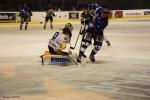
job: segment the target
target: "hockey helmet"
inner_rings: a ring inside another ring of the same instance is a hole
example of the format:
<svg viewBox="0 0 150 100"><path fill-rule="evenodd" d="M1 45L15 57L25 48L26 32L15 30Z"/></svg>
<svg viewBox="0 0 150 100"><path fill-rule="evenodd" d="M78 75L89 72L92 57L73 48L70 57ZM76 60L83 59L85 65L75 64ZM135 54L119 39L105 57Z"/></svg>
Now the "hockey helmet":
<svg viewBox="0 0 150 100"><path fill-rule="evenodd" d="M63 34L65 34L69 36L71 38L72 37L72 33L73 27L71 23L66 23L64 29L63 30Z"/></svg>
<svg viewBox="0 0 150 100"><path fill-rule="evenodd" d="M71 23L66 23L65 26L65 28L70 30L72 33L73 27Z"/></svg>
<svg viewBox="0 0 150 100"><path fill-rule="evenodd" d="M96 3L92 4L90 4L88 8L90 10L91 10L95 11L98 6L98 4Z"/></svg>

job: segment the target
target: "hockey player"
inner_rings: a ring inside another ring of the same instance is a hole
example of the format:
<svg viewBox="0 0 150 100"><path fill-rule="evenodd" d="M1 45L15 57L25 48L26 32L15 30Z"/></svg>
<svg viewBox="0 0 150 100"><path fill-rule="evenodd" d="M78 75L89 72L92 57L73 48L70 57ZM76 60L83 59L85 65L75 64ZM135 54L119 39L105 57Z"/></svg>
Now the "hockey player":
<svg viewBox="0 0 150 100"><path fill-rule="evenodd" d="M84 33L85 33L87 29L90 24L91 22L92 24L93 18L95 15L94 9L99 6L96 4L91 4L90 6L89 4L89 9L88 10L84 10L81 14L81 25L85 26L84 27L81 31L80 34L83 35L84 35ZM104 41L106 42L107 46L110 46L111 45L109 41L106 37L107 36L103 35L104 37ZM84 37L85 36L83 36L83 37Z"/></svg>
<svg viewBox="0 0 150 100"><path fill-rule="evenodd" d="M50 26L52 30L53 28L53 16L55 16L53 8L49 5L49 8L47 12L46 13L45 21L44 28L45 30L46 28L46 26L49 20L50 20Z"/></svg>
<svg viewBox="0 0 150 100"><path fill-rule="evenodd" d="M95 54L101 49L104 37L103 36L103 32L106 27L108 24L108 19L110 12L110 11L104 8L100 7L98 7L98 9L97 7L95 11L95 9L93 10L95 15L94 18L93 22L89 24L88 29L87 29L83 39L83 42L81 46L77 60L77 62L81 63L81 58L83 57L84 53L87 48L91 43L92 38L94 41L94 47L90 55L90 60L93 62L95 62Z"/></svg>
<svg viewBox="0 0 150 100"><path fill-rule="evenodd" d="M80 31L80 35L82 35L81 45L79 46L81 46L83 42L83 38L90 23L92 23L93 19L93 15L94 17L92 10L91 12L88 8L88 10L84 10L81 14L81 21L80 19L81 23L81 26L82 24ZM86 58L86 55L83 54L83 57Z"/></svg>
<svg viewBox="0 0 150 100"><path fill-rule="evenodd" d="M25 6L27 5L25 3L24 6L20 11L19 17L20 15L21 19L20 24L20 29L21 31L24 23L25 22L26 23L25 26L25 30L29 29L28 28L28 23L29 19L32 15L32 13L29 7Z"/></svg>
<svg viewBox="0 0 150 100"><path fill-rule="evenodd" d="M84 34L88 26L93 20L93 13L89 10L84 10L81 14L81 25L85 26L84 27L82 30L81 35L85 35Z"/></svg>
<svg viewBox="0 0 150 100"><path fill-rule="evenodd" d="M48 47L50 54L63 55L68 55L68 53L67 52L63 52L63 48L64 50L69 42L70 44L70 39L71 41L73 27L71 23L67 23L63 29L61 30L60 30L53 35L52 39L50 39L48 46Z"/></svg>

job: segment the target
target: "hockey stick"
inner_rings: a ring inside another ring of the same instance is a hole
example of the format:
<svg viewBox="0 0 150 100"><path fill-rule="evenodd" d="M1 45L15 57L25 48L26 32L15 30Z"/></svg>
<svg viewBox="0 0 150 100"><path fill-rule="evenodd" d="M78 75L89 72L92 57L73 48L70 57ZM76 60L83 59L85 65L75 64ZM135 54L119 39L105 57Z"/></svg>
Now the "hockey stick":
<svg viewBox="0 0 150 100"><path fill-rule="evenodd" d="M80 33L79 33L75 44L74 47L71 47L71 43L70 45L70 49L75 49L76 46L79 38L80 34L82 30L82 26L81 25L80 32ZM80 46L81 48L82 42L81 40ZM83 55L84 58L86 58L86 55ZM84 36L83 36L85 33L82 35L82 40ZM84 30L86 26L87 25L84 25Z"/></svg>
<svg viewBox="0 0 150 100"><path fill-rule="evenodd" d="M70 61L71 61L76 65L78 65L78 62L74 60L71 56L68 55L70 54L66 55ZM69 52L71 52L70 48L71 50L71 43L69 43L70 47L69 48Z"/></svg>
<svg viewBox="0 0 150 100"><path fill-rule="evenodd" d="M80 35L79 33L76 41L74 47L70 47L70 49L75 49L76 46L79 38L80 36Z"/></svg>
<svg viewBox="0 0 150 100"><path fill-rule="evenodd" d="M82 27L81 25L80 31L77 38L74 46L72 48L70 45L70 49L75 49L76 46L79 39L82 28Z"/></svg>
<svg viewBox="0 0 150 100"><path fill-rule="evenodd" d="M76 65L78 65L78 64L71 56L67 55L67 56L69 59L70 60Z"/></svg>
<svg viewBox="0 0 150 100"><path fill-rule="evenodd" d="M82 43L85 33L86 32L82 33L82 39L80 45L81 48L82 44ZM87 57L85 54L81 55L85 58ZM82 30L85 30L86 25L84 25L84 29Z"/></svg>

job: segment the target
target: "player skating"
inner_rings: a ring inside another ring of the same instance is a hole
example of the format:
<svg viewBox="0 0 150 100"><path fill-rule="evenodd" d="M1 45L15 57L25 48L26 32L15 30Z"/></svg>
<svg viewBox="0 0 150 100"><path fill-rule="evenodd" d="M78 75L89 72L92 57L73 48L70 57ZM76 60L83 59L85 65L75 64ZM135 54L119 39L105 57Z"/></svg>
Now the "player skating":
<svg viewBox="0 0 150 100"><path fill-rule="evenodd" d="M97 54L97 52L101 49L104 38L103 33L104 30L108 24L108 22L110 11L108 9L101 7L97 7L96 9L96 5L93 5L92 9L93 9L95 15L94 16L93 22L88 25L88 29L87 29L85 34L83 38L83 42L81 46L77 60L80 64L81 63L81 59L84 55L84 53L88 46L91 44L91 41L93 38L94 42L94 47L92 51L91 50L90 59L93 62L95 62L95 54Z"/></svg>
<svg viewBox="0 0 150 100"><path fill-rule="evenodd" d="M21 19L20 24L20 29L21 31L24 23L25 21L25 30L29 29L28 28L28 23L29 19L32 15L32 13L29 7L26 6L28 5L24 4L24 6L20 11L19 17L20 15Z"/></svg>
<svg viewBox="0 0 150 100"><path fill-rule="evenodd" d="M94 23L92 22L95 15L94 13L96 13L92 10L99 5L95 4L91 4L93 5L89 5L91 6L87 9L89 10L84 10L81 14L81 22L82 28L80 34L83 35L84 38L84 34L85 34L87 29L90 24L90 23ZM111 45L110 42L105 35L103 35L104 37L104 41L106 42L107 46L110 46Z"/></svg>
<svg viewBox="0 0 150 100"><path fill-rule="evenodd" d="M80 31L80 35L82 35L81 45L80 46L83 44L83 39L85 35L87 29L90 24L90 22L91 24L93 20L93 16L94 16L92 11L88 10L84 10L81 14L81 26L82 24ZM83 54L83 57L86 58L86 55Z"/></svg>
<svg viewBox="0 0 150 100"><path fill-rule="evenodd" d="M53 16L55 16L54 11L51 5L49 5L49 7L46 13L45 21L44 28L45 30L46 28L46 24L47 26L48 21L50 21L50 26L52 30L53 28Z"/></svg>

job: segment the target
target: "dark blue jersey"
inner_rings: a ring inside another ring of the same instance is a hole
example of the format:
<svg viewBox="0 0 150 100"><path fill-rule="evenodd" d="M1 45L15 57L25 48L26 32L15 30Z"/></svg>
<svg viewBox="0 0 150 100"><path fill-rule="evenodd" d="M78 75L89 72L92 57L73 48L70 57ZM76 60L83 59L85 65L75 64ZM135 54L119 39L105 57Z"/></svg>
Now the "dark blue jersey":
<svg viewBox="0 0 150 100"><path fill-rule="evenodd" d="M101 7L98 7L95 11L95 21L102 20L108 21L110 12L109 10Z"/></svg>
<svg viewBox="0 0 150 100"><path fill-rule="evenodd" d="M30 9L31 8L25 7L20 10L20 14L18 14L22 17L27 17L32 16L32 14Z"/></svg>
<svg viewBox="0 0 150 100"><path fill-rule="evenodd" d="M101 32L107 27L109 18L110 11L104 8L100 7L98 7L94 12L94 18L93 23L90 24L87 30L89 33L96 33L96 34Z"/></svg>
<svg viewBox="0 0 150 100"><path fill-rule="evenodd" d="M103 31L104 27L105 29L108 24L109 17L110 11L107 9L100 7L98 7L95 11L95 16L94 25L97 26L98 29L102 29Z"/></svg>

